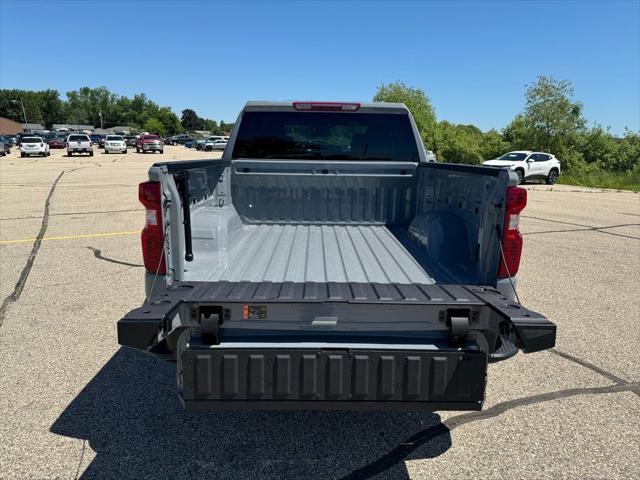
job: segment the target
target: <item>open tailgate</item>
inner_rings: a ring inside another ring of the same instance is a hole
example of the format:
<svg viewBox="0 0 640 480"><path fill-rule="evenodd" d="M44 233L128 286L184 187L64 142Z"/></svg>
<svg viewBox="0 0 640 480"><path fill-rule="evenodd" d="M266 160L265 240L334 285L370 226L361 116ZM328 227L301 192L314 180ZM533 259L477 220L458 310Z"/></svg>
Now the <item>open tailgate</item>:
<svg viewBox="0 0 640 480"><path fill-rule="evenodd" d="M118 322L118 339L120 344L161 356L175 357L178 365L178 392L181 400L187 409L250 408L285 409L335 409L339 408L476 410L481 408L484 395L488 355L484 332L495 331L527 353L554 347L557 327L543 316L509 300L492 287L449 285L411 285L218 282L177 282L159 290L141 307L131 311Z"/></svg>

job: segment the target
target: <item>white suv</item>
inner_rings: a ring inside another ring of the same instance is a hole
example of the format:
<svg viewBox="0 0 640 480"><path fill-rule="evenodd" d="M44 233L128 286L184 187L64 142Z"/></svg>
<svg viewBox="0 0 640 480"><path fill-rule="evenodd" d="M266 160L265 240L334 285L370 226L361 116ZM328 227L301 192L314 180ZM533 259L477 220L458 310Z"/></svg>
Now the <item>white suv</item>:
<svg viewBox="0 0 640 480"><path fill-rule="evenodd" d="M561 172L560 161L552 154L542 152L522 151L514 151L505 154L496 159L483 162L483 165L499 167L507 167L516 172L519 178L519 183L532 179L544 179L546 183L550 185L555 184Z"/></svg>
<svg viewBox="0 0 640 480"><path fill-rule="evenodd" d="M50 156L50 148L47 142L46 143L42 137L32 137L28 136L24 137L20 140L20 147L21 157L25 157L33 155L44 156Z"/></svg>
<svg viewBox="0 0 640 480"><path fill-rule="evenodd" d="M93 149L91 140L89 136L85 134L70 134L67 138L67 152L68 156L72 156L75 153L87 153L91 156L93 156Z"/></svg>
<svg viewBox="0 0 640 480"><path fill-rule="evenodd" d="M117 135L109 135L105 138L104 145L104 152L105 154L113 152L118 152L127 153L127 147L126 142L123 136Z"/></svg>

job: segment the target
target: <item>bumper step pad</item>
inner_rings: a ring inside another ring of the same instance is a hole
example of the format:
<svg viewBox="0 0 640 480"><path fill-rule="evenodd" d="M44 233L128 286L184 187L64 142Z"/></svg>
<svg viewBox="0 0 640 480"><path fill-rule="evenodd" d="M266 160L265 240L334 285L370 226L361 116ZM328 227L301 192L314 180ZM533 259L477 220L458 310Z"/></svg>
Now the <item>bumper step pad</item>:
<svg viewBox="0 0 640 480"><path fill-rule="evenodd" d="M461 410L480 410L484 396L487 362L485 353L475 350L443 351L397 350L358 348L345 350L313 348L279 349L255 348L193 348L188 344L178 355L179 391L181 400L187 409L198 410L245 408L256 409L350 409L354 408L420 410L448 409Z"/></svg>

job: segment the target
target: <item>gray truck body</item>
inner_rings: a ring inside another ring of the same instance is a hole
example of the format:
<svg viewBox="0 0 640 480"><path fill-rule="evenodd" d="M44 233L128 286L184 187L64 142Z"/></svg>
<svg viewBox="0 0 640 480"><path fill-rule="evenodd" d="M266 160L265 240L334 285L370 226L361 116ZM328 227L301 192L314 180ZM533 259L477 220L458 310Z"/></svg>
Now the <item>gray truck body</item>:
<svg viewBox="0 0 640 480"><path fill-rule="evenodd" d="M179 398L188 409L247 408L309 408L480 409L483 402L488 360L498 360L509 346L529 352L552 347L555 341L555 324L517 304L497 276L507 188L518 180L505 169L428 162L417 130L407 108L400 104L362 104L358 113L407 115L417 150L415 161L381 161L257 158L237 158L234 148L245 112L294 112L292 103L249 102L240 116L221 160L157 163L149 171L149 180L161 183L167 275L147 274L147 302L118 322L119 343L177 361Z"/></svg>

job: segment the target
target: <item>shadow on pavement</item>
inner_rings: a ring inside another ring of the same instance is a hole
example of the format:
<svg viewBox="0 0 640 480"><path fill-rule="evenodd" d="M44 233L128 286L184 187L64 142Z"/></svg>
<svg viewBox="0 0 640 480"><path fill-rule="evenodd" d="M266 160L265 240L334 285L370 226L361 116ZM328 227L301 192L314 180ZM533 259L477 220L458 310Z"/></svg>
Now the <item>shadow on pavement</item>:
<svg viewBox="0 0 640 480"><path fill-rule="evenodd" d="M137 351L122 347L74 399L50 428L53 433L86 440L97 455L81 476L85 479L200 478L337 478L363 466L389 451L413 433L440 423L439 415L426 412L281 412L235 411L211 413L184 412L177 399L175 385L175 364L157 360ZM445 452L452 445L448 432L411 454L413 458L432 458ZM377 478L409 478L403 461Z"/></svg>

